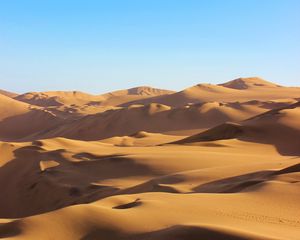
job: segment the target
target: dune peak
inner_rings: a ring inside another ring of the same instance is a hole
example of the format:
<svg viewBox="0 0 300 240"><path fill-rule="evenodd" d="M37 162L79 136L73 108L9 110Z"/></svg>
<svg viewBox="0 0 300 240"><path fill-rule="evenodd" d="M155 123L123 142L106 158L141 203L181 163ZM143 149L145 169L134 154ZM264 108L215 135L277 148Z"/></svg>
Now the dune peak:
<svg viewBox="0 0 300 240"><path fill-rule="evenodd" d="M128 89L128 94L131 95L144 95L146 96L159 95L166 94L174 92L172 91L163 89L155 88L148 86L138 86L140 87L136 87Z"/></svg>
<svg viewBox="0 0 300 240"><path fill-rule="evenodd" d="M261 78L257 77L250 77L246 78L238 78L222 84L219 84L219 86L240 90L244 90L255 87L280 87L280 86L271 82L269 82Z"/></svg>

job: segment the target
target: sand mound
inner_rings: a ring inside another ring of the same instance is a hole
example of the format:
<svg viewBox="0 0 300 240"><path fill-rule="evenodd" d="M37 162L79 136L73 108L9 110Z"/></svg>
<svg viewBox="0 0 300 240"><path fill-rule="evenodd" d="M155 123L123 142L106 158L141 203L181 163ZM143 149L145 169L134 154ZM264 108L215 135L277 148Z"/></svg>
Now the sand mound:
<svg viewBox="0 0 300 240"><path fill-rule="evenodd" d="M101 105L106 106L116 106L129 103L129 102L136 101L149 98L166 95L173 93L173 91L161 89L154 88L145 86L140 86L142 87L138 87L122 90L120 90L108 93L101 95L99 95L105 99L105 100L101 102Z"/></svg>
<svg viewBox="0 0 300 240"><path fill-rule="evenodd" d="M62 123L63 119L60 118L47 111L39 109L34 109L21 111L16 115L15 108L10 116L0 121L0 139L7 141L20 141L24 138L31 139L36 137L30 137L31 135L40 134L44 132L48 129L54 128Z"/></svg>
<svg viewBox="0 0 300 240"><path fill-rule="evenodd" d="M169 240L180 239L267 239L298 240L300 233L299 207L300 157L300 115L299 88L287 88L255 78L238 79L222 85L200 84L176 93L144 87L118 91L98 96L75 92L45 92L29 98L42 106L31 105L0 94L0 139L7 141L0 143L0 193L5 197L0 197L0 238L15 239L112 239L116 240L141 239Z"/></svg>
<svg viewBox="0 0 300 240"><path fill-rule="evenodd" d="M241 78L225 84L227 86L207 84L200 84L176 93L164 90L147 87L140 87L118 91L96 96L76 91L70 92L57 91L53 92L29 93L17 96L16 99L42 106L44 115L39 121L33 120L39 127L24 131L19 133L11 134L12 138L8 138L9 132L2 134L2 139L11 140L17 139L32 140L43 138L62 137L87 140L96 140L108 138L115 136L127 136L139 131L147 131L157 133L171 133L177 135L193 134L202 130L208 129L228 121L233 122L240 121L260 114L268 110L278 107L285 107L293 101L291 97L300 95L299 88L278 87L276 85L257 78ZM14 118L28 112L27 108L33 108L26 104L22 105L20 101L11 102L7 99L1 101L4 105L0 109L0 116L7 117L14 116L13 124L22 117ZM123 103L132 103L132 98L150 102L145 105L128 105L131 107L114 107ZM255 99L270 99L266 94L272 95L272 99L289 95L289 99L266 101L258 100L250 102L247 100L259 96ZM247 89L240 90L228 87L242 82L247 85ZM38 111L36 110L34 114L30 114L24 121L34 118ZM42 120L46 122L43 131L39 131ZM9 128L10 120L5 123L2 128ZM15 105L14 111L6 106L9 105ZM170 104L162 103L162 98L166 100ZM231 103L230 99L241 99ZM215 101L215 99L222 99L222 101ZM51 118L52 123L48 123ZM266 90L272 88L272 91Z"/></svg>
<svg viewBox="0 0 300 240"><path fill-rule="evenodd" d="M53 106L72 105L80 105L85 104L92 101L99 101L103 99L100 97L77 91L51 91L49 92L31 92L20 95L18 95L15 99L34 105L45 107Z"/></svg>
<svg viewBox="0 0 300 240"><path fill-rule="evenodd" d="M35 133L57 125L61 120L51 113L46 110L41 109L37 107L33 107L27 104L2 95L0 95L0 140L17 140Z"/></svg>
<svg viewBox="0 0 300 240"><path fill-rule="evenodd" d="M198 104L191 104L183 107L175 108L160 104L154 103L145 106L141 105L133 107L114 109L96 114L92 114L76 120L67 122L55 129L51 129L47 133L36 137L45 138L50 138L59 136L76 139L87 140L95 140L104 139L116 136L129 136L139 131L146 131L154 133L167 133L172 131L172 135L176 135L180 132L188 130L195 130L199 132L202 129L207 129L218 125L228 121L240 121L269 110L257 104L253 105L238 103L231 103L209 102Z"/></svg>
<svg viewBox="0 0 300 240"><path fill-rule="evenodd" d="M148 114L152 114L160 112L167 111L171 109L172 108L166 105L154 103L152 103L146 106L146 110Z"/></svg>
<svg viewBox="0 0 300 240"><path fill-rule="evenodd" d="M300 153L300 145L299 141L300 128L298 123L300 119L300 103L298 102L278 109L271 110L242 122L241 124L229 123L222 124L196 135L174 142L180 144L194 143L204 141L212 141L216 140L237 138L242 140L263 143L273 144L281 154L292 155L296 155Z"/></svg>
<svg viewBox="0 0 300 240"><path fill-rule="evenodd" d="M144 99L155 96L159 96L171 93L172 91L165 90L148 87L139 87L135 88L116 91L100 95L93 95L77 91L61 91L39 92L31 92L20 95L14 98L18 100L30 104L46 108L49 111L55 114L69 119L71 118L76 119L81 116L103 112L112 109L117 108L118 105L133 101L135 100Z"/></svg>
<svg viewBox="0 0 300 240"><path fill-rule="evenodd" d="M141 87L129 88L131 89L116 91L111 93L111 95L137 95L154 96L158 96L173 93L174 91L167 90L163 89L154 88L147 86L139 86Z"/></svg>
<svg viewBox="0 0 300 240"><path fill-rule="evenodd" d="M240 78L218 85L223 86L229 88L241 90L258 87L282 87L278 85L267 81L257 77L252 77L250 78Z"/></svg>
<svg viewBox="0 0 300 240"><path fill-rule="evenodd" d="M79 239L84 236L88 239L104 238L109 239L174 239L206 239L277 239L295 239L299 231L299 223L294 213L298 208L299 191L296 191L299 171L299 159L281 156L267 145L235 141L227 143L223 147L176 145L122 148L98 142L86 142L58 138L11 145L5 145L3 149L14 154L7 154L5 163L0 169L0 190L6 197L0 199L0 218L18 218L18 220L0 220L0 237L12 236L21 239ZM131 137L137 141L156 137L160 138L161 134L146 133L151 136L140 138Z"/></svg>
<svg viewBox="0 0 300 240"><path fill-rule="evenodd" d="M132 104L147 104L154 102L164 104L173 107L183 106L189 103L194 103L214 101L221 102L238 101L261 100L265 101L268 100L292 98L299 98L300 94L300 87L282 87L278 85L261 79L256 77L251 77L249 78L241 78L222 84L215 85L211 84L199 84L172 94L149 98L126 103L125 106Z"/></svg>
<svg viewBox="0 0 300 240"><path fill-rule="evenodd" d="M103 139L100 141L103 143L111 144L115 146L123 147L134 146L138 147L145 146L153 146L166 143L172 141L178 140L179 139L183 136L169 135L157 133L152 133L144 131L139 131L135 133L128 136L120 136Z"/></svg>
<svg viewBox="0 0 300 240"><path fill-rule="evenodd" d="M2 120L8 117L21 114L28 112L30 107L29 105L15 100L11 98L0 94L0 120Z"/></svg>

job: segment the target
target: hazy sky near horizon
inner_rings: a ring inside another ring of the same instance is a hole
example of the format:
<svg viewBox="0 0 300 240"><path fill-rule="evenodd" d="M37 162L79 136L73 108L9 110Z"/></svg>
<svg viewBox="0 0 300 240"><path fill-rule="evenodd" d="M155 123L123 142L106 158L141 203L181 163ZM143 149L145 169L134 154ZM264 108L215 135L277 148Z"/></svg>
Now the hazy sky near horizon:
<svg viewBox="0 0 300 240"><path fill-rule="evenodd" d="M256 76L284 85L300 85L300 0L209 0L205 1L195 0L29 0L0 1L0 88L21 93L29 91L62 90L78 90L97 93L143 85L178 90L201 82L220 83L239 77Z"/></svg>

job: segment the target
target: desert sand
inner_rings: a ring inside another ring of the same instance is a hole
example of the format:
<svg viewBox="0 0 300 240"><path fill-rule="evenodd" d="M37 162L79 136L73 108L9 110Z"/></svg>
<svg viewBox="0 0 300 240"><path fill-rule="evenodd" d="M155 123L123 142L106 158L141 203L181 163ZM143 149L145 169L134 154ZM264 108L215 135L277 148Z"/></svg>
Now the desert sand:
<svg viewBox="0 0 300 240"><path fill-rule="evenodd" d="M127 240L139 239L146 240L217 240L221 239L238 240L255 239L270 240L300 240L300 87L280 86L257 77L236 79L223 84L199 84L178 92L148 87L140 87L96 95L75 91L35 92L16 94L0 90L0 239Z"/></svg>

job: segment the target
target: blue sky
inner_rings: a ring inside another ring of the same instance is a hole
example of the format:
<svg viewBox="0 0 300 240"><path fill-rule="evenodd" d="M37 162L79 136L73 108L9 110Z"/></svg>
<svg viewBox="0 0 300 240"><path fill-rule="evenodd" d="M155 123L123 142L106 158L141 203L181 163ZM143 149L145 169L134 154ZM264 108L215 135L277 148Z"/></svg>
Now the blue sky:
<svg viewBox="0 0 300 240"><path fill-rule="evenodd" d="M0 4L0 88L18 92L53 90L79 90L95 93L100 93L112 90L144 85L177 90L202 82L221 83L242 76L260 76L270 81L286 85L300 85L300 1L295 0L136 0L1 0Z"/></svg>

